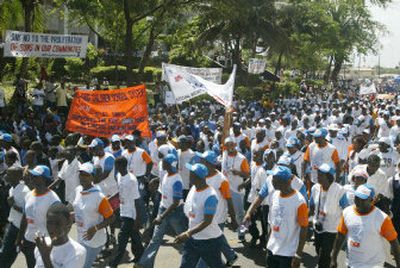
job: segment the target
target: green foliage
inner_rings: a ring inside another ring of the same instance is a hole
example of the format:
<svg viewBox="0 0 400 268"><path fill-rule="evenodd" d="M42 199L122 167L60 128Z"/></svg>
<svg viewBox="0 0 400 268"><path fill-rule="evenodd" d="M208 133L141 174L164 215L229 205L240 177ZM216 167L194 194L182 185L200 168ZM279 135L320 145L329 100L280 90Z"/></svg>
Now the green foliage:
<svg viewBox="0 0 400 268"><path fill-rule="evenodd" d="M67 58L64 67L66 72L68 76L71 80L76 81L82 78L82 76L84 73L84 62L82 59L78 58Z"/></svg>
<svg viewBox="0 0 400 268"><path fill-rule="evenodd" d="M109 81L114 82L119 80L122 81L126 78L126 66L118 66L117 70L114 66L98 66L90 70L90 75L97 78L98 80L102 80L105 76ZM135 82L139 83L140 82L151 82L156 81L157 77L161 77L161 72L162 72L161 68L151 67L146 67L144 71L144 76L141 78L138 73L138 70L136 69L133 70L134 74Z"/></svg>

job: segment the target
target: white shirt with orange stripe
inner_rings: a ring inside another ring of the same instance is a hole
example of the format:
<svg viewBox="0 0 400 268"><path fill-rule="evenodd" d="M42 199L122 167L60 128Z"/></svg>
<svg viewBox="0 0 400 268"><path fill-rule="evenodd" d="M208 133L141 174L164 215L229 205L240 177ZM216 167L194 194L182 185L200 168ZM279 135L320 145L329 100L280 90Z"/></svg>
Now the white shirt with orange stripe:
<svg viewBox="0 0 400 268"><path fill-rule="evenodd" d="M82 185L76 188L76 197L73 203L75 217L75 221L77 226L78 242L92 248L97 248L104 245L107 241L107 237L105 228L98 230L90 241L83 238L84 233L90 228L104 221L104 219L111 217L113 214L113 210L107 199L98 186L94 186L87 190L83 191Z"/></svg>
<svg viewBox="0 0 400 268"><path fill-rule="evenodd" d="M308 210L306 201L302 195L294 189L293 192L287 196L283 196L280 191L274 191L272 198L272 204L270 204L269 222L271 227L271 234L266 248L271 251L274 255L291 257L295 256L299 241L300 229L308 226Z"/></svg>
<svg viewBox="0 0 400 268"><path fill-rule="evenodd" d="M126 158L128 162L128 171L132 173L137 177L140 177L145 175L146 173L146 169L148 164L152 162L152 160L149 154L144 150L138 147L136 147L136 149L132 152L127 151L129 150L125 150L122 152L122 156Z"/></svg>
<svg viewBox="0 0 400 268"><path fill-rule="evenodd" d="M243 193L244 195L244 190L240 191L238 189L239 185L243 183L244 181L243 177L237 175L233 175L232 170L235 170L250 173L250 169L249 164L246 158L241 154L237 152L233 155L229 155L225 150L222 157L222 171L225 177L227 177L229 182L231 191L237 193Z"/></svg>
<svg viewBox="0 0 400 268"><path fill-rule="evenodd" d="M231 195L229 187L229 182L221 172L217 171L218 172L214 175L206 178L206 183L210 186L215 189L219 200L216 213L214 217L216 217L217 223L220 224L225 222L228 210L226 198L227 199L231 198Z"/></svg>
<svg viewBox="0 0 400 268"><path fill-rule="evenodd" d="M391 221L387 214L386 214L374 206L368 214L361 214L357 211L355 205L344 209L337 231L344 235L347 235L347 248L348 252L347 256L348 266L353 268L363 268L384 267L385 257L386 259L385 246L385 240L390 241L397 239L397 234Z"/></svg>
<svg viewBox="0 0 400 268"><path fill-rule="evenodd" d="M308 147L304 156L304 160L310 163L311 167L311 179L313 183L317 183L317 173L318 167L325 163L332 165L333 167L338 164L340 160L338 152L334 145L327 143L324 147L320 147L317 143L313 142Z"/></svg>
<svg viewBox="0 0 400 268"><path fill-rule="evenodd" d="M27 227L25 233L25 238L27 241L34 242L36 235L38 231L43 235L48 236L46 224L46 217L48 208L55 202L60 202L60 200L56 193L50 190L43 194L38 195L34 189L26 195L25 200L25 205L24 209L27 223Z"/></svg>

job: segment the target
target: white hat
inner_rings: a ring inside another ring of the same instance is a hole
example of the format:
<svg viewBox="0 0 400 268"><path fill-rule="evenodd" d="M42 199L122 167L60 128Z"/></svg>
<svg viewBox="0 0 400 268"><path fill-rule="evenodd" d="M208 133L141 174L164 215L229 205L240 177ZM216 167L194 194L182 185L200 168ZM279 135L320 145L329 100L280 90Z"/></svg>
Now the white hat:
<svg viewBox="0 0 400 268"><path fill-rule="evenodd" d="M82 171L89 174L93 174L94 172L94 165L92 163L88 162L84 163L79 166L79 171Z"/></svg>
<svg viewBox="0 0 400 268"><path fill-rule="evenodd" d="M114 134L111 138L111 142L116 142L121 141L120 137L118 136L120 135Z"/></svg>

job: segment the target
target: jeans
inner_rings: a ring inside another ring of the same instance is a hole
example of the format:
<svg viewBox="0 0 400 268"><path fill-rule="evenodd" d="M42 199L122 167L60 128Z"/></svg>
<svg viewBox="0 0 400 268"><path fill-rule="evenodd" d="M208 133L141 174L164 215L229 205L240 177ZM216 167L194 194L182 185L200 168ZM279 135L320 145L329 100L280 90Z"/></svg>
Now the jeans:
<svg viewBox="0 0 400 268"><path fill-rule="evenodd" d="M7 268L11 267L15 260L18 254L16 249L15 242L19 231L20 230L11 223L8 223L5 232L3 239L3 243L1 248L0 251L0 263L2 267Z"/></svg>
<svg viewBox="0 0 400 268"><path fill-rule="evenodd" d="M154 267L154 263L156 255L160 247L163 240L164 235L166 232L168 227L172 227L177 235L187 230L187 221L185 216L183 212L183 205L178 207L165 218L162 221L160 225L156 225L154 231L152 238L149 244L145 250L139 262L143 267ZM160 215L167 209L161 206L157 215Z"/></svg>
<svg viewBox="0 0 400 268"><path fill-rule="evenodd" d="M291 267L292 257L283 256L275 255L269 250L268 249L267 256L267 262L266 267L269 268L286 268ZM328 265L327 267L329 267Z"/></svg>
<svg viewBox="0 0 400 268"><path fill-rule="evenodd" d="M321 233L314 232L315 236L315 246L317 254L319 257L318 267L329 267L331 259L331 254L333 247L334 242L336 237L336 233L323 232Z"/></svg>
<svg viewBox="0 0 400 268"><path fill-rule="evenodd" d="M129 238L131 238L131 252L135 255L136 259L140 258L144 250L142 243L141 238L139 231L134 229L135 220L131 218L125 217L121 217L121 227L120 231L118 235L118 243L117 254L111 263L111 266L117 266L122 259L125 253L126 246L128 242Z"/></svg>
<svg viewBox="0 0 400 268"><path fill-rule="evenodd" d="M231 197L233 204L236 216L236 220L239 224L242 223L244 216L244 195L243 193L239 193L232 191L231 192ZM239 235L239 231L238 229L238 233Z"/></svg>
<svg viewBox="0 0 400 268"><path fill-rule="evenodd" d="M222 240L221 251L227 261L231 261L236 257L236 253L235 252L230 246L225 236L226 235L222 235ZM200 259L197 265L197 268L201 268L208 267L205 261L201 258ZM218 225L223 233L224 231L224 223L222 223Z"/></svg>
<svg viewBox="0 0 400 268"><path fill-rule="evenodd" d="M147 212L148 198L148 192L146 186L142 181L138 179L139 185L139 192L141 197L139 200L139 206L141 217L142 222L140 223L144 226L146 226L146 224L149 219L148 210Z"/></svg>
<svg viewBox="0 0 400 268"><path fill-rule="evenodd" d="M183 249L183 253L180 268L191 268L196 266L200 259L203 259L210 268L221 268L226 266L222 263L221 254L221 249L223 242L223 236L219 236L221 237L211 239L203 240L197 240L190 237L185 243Z"/></svg>
<svg viewBox="0 0 400 268"><path fill-rule="evenodd" d="M28 241L24 239L23 244L24 244L21 250L25 256L27 265L28 268L34 268L36 263L35 255L34 254L34 250L36 246L36 244L32 242Z"/></svg>
<svg viewBox="0 0 400 268"><path fill-rule="evenodd" d="M88 246L84 244L82 244L86 250L86 256L85 263L83 267L84 268L91 268L97 257L101 251L103 247L104 246L101 246L97 248L93 248Z"/></svg>

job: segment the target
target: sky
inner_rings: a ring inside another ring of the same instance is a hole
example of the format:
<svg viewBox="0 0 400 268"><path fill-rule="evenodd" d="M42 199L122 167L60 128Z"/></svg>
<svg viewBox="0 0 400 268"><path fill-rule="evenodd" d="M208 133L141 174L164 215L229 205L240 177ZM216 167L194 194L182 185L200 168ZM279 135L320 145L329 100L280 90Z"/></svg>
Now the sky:
<svg viewBox="0 0 400 268"><path fill-rule="evenodd" d="M380 42L383 48L380 51L380 65L384 67L394 67L400 63L400 0L393 0L386 8L382 8L374 6L371 6L370 9L372 13L375 20L376 20L385 26L388 33L380 38ZM355 57L353 62L355 66L358 66L359 62L361 67L372 67L378 65L378 55L368 55L362 58L360 63L359 57Z"/></svg>

